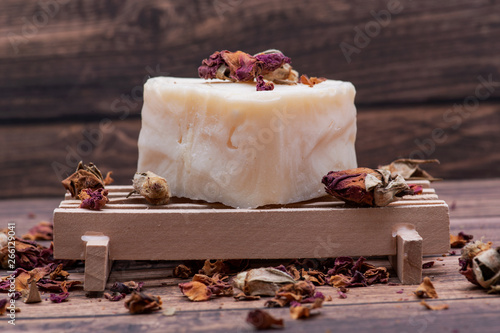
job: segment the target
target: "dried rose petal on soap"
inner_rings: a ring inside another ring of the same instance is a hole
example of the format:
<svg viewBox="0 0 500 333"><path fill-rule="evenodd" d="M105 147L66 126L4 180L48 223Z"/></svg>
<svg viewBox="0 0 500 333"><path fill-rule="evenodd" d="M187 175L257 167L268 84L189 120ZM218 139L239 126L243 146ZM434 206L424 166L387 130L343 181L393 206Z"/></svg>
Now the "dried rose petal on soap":
<svg viewBox="0 0 500 333"><path fill-rule="evenodd" d="M274 89L274 84L271 82L265 82L262 75L259 75L256 80L257 84L256 87L257 91L269 91Z"/></svg>
<svg viewBox="0 0 500 333"><path fill-rule="evenodd" d="M303 84L310 85L308 86L312 87L316 84L318 84L327 80L327 79L323 77L317 78L319 77L310 77L310 78L306 75L302 75L300 78L300 82Z"/></svg>
<svg viewBox="0 0 500 333"><path fill-rule="evenodd" d="M79 196L81 199L81 203L79 208L86 208L92 210L99 210L106 205L105 204L109 202L109 199L107 198L108 190L101 188L95 190L89 189L85 189L80 192Z"/></svg>
<svg viewBox="0 0 500 333"><path fill-rule="evenodd" d="M454 235L450 234L450 247L453 248L461 248L463 247L473 239L473 235L469 235L464 233L465 232L459 232L459 234L458 235Z"/></svg>

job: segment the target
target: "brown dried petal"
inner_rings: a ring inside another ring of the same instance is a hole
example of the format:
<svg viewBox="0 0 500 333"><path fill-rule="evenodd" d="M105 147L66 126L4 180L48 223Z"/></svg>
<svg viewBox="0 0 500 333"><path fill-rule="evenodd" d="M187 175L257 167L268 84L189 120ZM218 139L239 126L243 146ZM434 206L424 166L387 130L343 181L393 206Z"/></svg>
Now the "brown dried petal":
<svg viewBox="0 0 500 333"><path fill-rule="evenodd" d="M438 295L429 277L425 277L423 281L415 291L415 295L420 298L438 298Z"/></svg>
<svg viewBox="0 0 500 333"><path fill-rule="evenodd" d="M447 304L435 305L431 305L424 300L423 300L419 303L422 305L426 307L427 309L432 310L444 310L449 309L449 305Z"/></svg>
<svg viewBox="0 0 500 333"><path fill-rule="evenodd" d="M63 264L59 264L56 268L50 275L50 279L55 280L66 280L70 274L66 271L63 270Z"/></svg>
<svg viewBox="0 0 500 333"><path fill-rule="evenodd" d="M135 314L148 313L159 310L161 309L162 301L160 296L153 296L149 294L133 292L130 298L125 301L125 306L131 314Z"/></svg>
<svg viewBox="0 0 500 333"><path fill-rule="evenodd" d="M421 179L433 181L441 180L433 177L425 171L420 168L420 164L435 163L441 163L436 159L423 160L415 159L398 159L389 164L390 165L379 166L379 170L380 169L390 170L392 176L395 177L398 173L405 179L410 179L414 180Z"/></svg>
<svg viewBox="0 0 500 333"><path fill-rule="evenodd" d="M81 200L81 204L80 204L79 208L86 208L92 210L99 210L106 205L105 204L109 202L109 200L107 197L108 193L107 189L100 188L95 190L89 189L85 189L80 192L79 196Z"/></svg>
<svg viewBox="0 0 500 333"><path fill-rule="evenodd" d="M290 314L292 318L296 320L299 319L306 319L318 314L318 312L314 313L310 311L316 309L323 307L322 306L323 300L318 298L319 299L316 299L314 303L310 306L301 305L300 303L292 303L290 309Z"/></svg>
<svg viewBox="0 0 500 333"><path fill-rule="evenodd" d="M192 274L192 272L190 268L182 264L181 264L177 266L176 266L173 271L173 276L179 278L185 279L189 278Z"/></svg>
<svg viewBox="0 0 500 333"><path fill-rule="evenodd" d="M50 222L45 221L41 221L35 226L31 228L28 232L28 234L23 235L22 238L25 239L33 241L42 240L52 240L53 238L53 224Z"/></svg>
<svg viewBox="0 0 500 333"><path fill-rule="evenodd" d="M209 276L211 276L217 273L224 273L226 269L225 265L223 260L217 260L214 262L209 261L211 260L206 260L203 267L200 271L200 273Z"/></svg>
<svg viewBox="0 0 500 333"><path fill-rule="evenodd" d="M258 310L253 310L248 313L246 321L247 322L252 325L256 328L260 330L273 328L274 327L279 328L283 328L284 324L283 319L277 319L275 318L267 312L263 310L257 309Z"/></svg>
<svg viewBox="0 0 500 333"><path fill-rule="evenodd" d="M248 301L259 300L260 298L260 296L258 296L246 295L246 294L242 292L234 296L234 299L237 301Z"/></svg>
<svg viewBox="0 0 500 333"><path fill-rule="evenodd" d="M453 248L461 248L463 247L473 239L473 235L468 235L460 231L458 235L454 235L450 234L450 247Z"/></svg>
<svg viewBox="0 0 500 333"><path fill-rule="evenodd" d="M2 315L6 313L6 309L10 302L8 298L5 298L0 300L0 315Z"/></svg>
<svg viewBox="0 0 500 333"><path fill-rule="evenodd" d="M327 79L323 77L317 78L319 77L310 77L310 78L306 75L302 75L300 78L300 82L303 84L308 85L311 87L312 87L316 84L318 84L327 80Z"/></svg>
<svg viewBox="0 0 500 333"><path fill-rule="evenodd" d="M200 282L194 281L183 283L179 284L179 289L180 287L182 293L186 296L192 301L206 301L210 299L212 294L208 286Z"/></svg>

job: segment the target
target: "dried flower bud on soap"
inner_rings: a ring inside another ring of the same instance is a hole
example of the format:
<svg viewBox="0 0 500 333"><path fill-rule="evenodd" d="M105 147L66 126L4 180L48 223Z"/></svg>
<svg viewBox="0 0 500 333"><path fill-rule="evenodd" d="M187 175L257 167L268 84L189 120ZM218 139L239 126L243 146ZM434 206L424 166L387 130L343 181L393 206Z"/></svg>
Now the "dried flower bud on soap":
<svg viewBox="0 0 500 333"><path fill-rule="evenodd" d="M170 200L171 194L168 184L166 179L150 171L143 173L137 173L134 175L133 182L134 191L129 194L129 196L134 193L138 193L144 197L150 204L157 205L162 205L166 204Z"/></svg>
<svg viewBox="0 0 500 333"><path fill-rule="evenodd" d="M241 51L232 52L225 50L221 51L217 51L208 58L202 61L202 65L198 69L199 77L207 79L214 79L229 80L235 82L250 82L257 78L257 90L273 90L275 86L270 82L265 83L264 79L281 84L295 84L297 81L298 73L291 68L290 64L291 60L278 50L269 50L259 53L254 56Z"/></svg>

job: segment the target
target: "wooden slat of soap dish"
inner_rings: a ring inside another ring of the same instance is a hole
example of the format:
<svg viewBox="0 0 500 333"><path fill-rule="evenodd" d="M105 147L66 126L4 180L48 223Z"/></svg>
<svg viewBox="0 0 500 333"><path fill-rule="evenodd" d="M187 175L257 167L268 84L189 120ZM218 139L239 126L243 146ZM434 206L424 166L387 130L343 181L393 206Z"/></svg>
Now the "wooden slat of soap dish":
<svg viewBox="0 0 500 333"><path fill-rule="evenodd" d="M343 256L392 256L391 261L403 283L417 283L421 278L422 255L443 253L449 250L449 226L448 205L438 198L428 181L411 181L424 187L424 194L404 197L386 207L364 208L348 208L343 202L328 196L294 204L265 206L257 209L236 209L217 203L210 203L182 198L172 198L169 204L161 206L149 206L144 199L136 194L126 198L127 194L132 190L132 186L108 186L110 202L100 211L92 211L78 208L80 201L71 199L68 194L54 213L54 256L59 259L83 259L91 253L102 253L101 263L93 256L91 269L85 269L92 275L84 285L87 291L102 291L107 279L108 260L179 260L202 259L262 259L321 258ZM94 243L90 249L88 242L81 240L84 235L107 236L106 250L96 252ZM99 276L94 267L106 267Z"/></svg>

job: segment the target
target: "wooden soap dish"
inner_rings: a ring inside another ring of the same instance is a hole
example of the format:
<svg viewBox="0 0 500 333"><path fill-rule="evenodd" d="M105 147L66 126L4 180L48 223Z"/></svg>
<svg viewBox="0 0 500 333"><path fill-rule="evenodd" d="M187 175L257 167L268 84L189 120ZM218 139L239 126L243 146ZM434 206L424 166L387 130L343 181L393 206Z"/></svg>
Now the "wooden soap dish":
<svg viewBox="0 0 500 333"><path fill-rule="evenodd" d="M84 288L88 291L104 291L113 260L275 259L304 258L322 258L344 256L388 256L400 279L403 284L417 284L421 282L423 255L440 254L449 251L449 217L447 204L438 198L428 181L410 181L425 188L423 194L406 197L383 208L346 208L342 202L328 196L313 200L282 206L268 206L257 209L235 209L223 205L178 198L173 198L167 206L151 206L141 197L136 195L126 198L133 186L107 186L110 201L100 212L78 208L80 201L71 199L68 193L54 213L54 257L60 259L85 260L85 275Z"/></svg>

